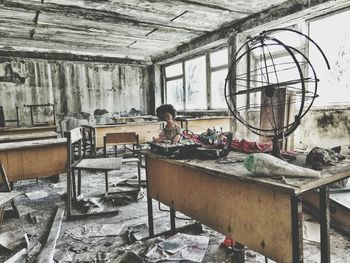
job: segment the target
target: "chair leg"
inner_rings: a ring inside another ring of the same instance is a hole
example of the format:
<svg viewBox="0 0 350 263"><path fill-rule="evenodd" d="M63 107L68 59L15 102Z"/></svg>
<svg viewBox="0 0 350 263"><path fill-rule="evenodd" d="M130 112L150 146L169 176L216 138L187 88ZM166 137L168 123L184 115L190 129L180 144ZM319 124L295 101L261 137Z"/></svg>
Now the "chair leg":
<svg viewBox="0 0 350 263"><path fill-rule="evenodd" d="M141 188L141 161L139 158L138 165L138 180L139 188Z"/></svg>
<svg viewBox="0 0 350 263"><path fill-rule="evenodd" d="M115 145L114 148L115 153L115 157L117 157L117 145Z"/></svg>
<svg viewBox="0 0 350 263"><path fill-rule="evenodd" d="M71 216L72 196L72 180L71 173L69 170L67 173L67 197L66 202L67 214L67 218L70 218Z"/></svg>
<svg viewBox="0 0 350 263"><path fill-rule="evenodd" d="M78 170L78 196L82 195L81 194L81 170Z"/></svg>
<svg viewBox="0 0 350 263"><path fill-rule="evenodd" d="M75 172L73 169L72 174L72 182L73 196L75 201L77 200L76 189L76 183L75 176Z"/></svg>
<svg viewBox="0 0 350 263"><path fill-rule="evenodd" d="M106 194L108 194L108 172L105 172L105 182Z"/></svg>

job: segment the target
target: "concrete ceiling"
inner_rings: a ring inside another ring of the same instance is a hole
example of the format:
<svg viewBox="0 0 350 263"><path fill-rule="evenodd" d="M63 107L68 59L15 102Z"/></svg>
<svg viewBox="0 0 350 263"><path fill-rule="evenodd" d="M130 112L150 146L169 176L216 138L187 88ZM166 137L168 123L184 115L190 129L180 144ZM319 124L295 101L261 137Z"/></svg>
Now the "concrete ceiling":
<svg viewBox="0 0 350 263"><path fill-rule="evenodd" d="M148 0L0 0L0 53L31 52L38 54L61 54L83 56L93 56L144 61L159 57L194 39L202 37L211 32L235 23L254 14L280 4L287 0Z"/></svg>

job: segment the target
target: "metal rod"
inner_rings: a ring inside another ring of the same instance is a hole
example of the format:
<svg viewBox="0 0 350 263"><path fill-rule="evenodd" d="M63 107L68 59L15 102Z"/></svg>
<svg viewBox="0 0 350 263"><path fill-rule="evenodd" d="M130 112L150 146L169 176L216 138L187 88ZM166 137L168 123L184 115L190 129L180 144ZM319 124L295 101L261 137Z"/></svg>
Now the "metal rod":
<svg viewBox="0 0 350 263"><path fill-rule="evenodd" d="M330 224L329 203L329 192L328 185L324 187L320 188L320 226L321 248L321 263L329 263L330 261L330 239L329 232Z"/></svg>
<svg viewBox="0 0 350 263"><path fill-rule="evenodd" d="M170 208L170 222L171 230L175 231L174 230L176 229L175 220L175 210L172 208Z"/></svg>
<svg viewBox="0 0 350 263"><path fill-rule="evenodd" d="M154 226L153 213L152 198L149 193L149 191L147 191L147 201L148 217L149 235L149 237L153 237L154 235ZM146 164L146 180L148 186L149 184L148 179L147 166ZM147 159L147 156L146 157ZM146 163L147 165L147 162Z"/></svg>
<svg viewBox="0 0 350 263"><path fill-rule="evenodd" d="M295 196L293 195L291 199L291 207L292 229L292 244L293 248L292 252L293 254L293 258L292 262L295 263L300 263L304 262L303 259L303 239L302 218L302 200L301 196Z"/></svg>

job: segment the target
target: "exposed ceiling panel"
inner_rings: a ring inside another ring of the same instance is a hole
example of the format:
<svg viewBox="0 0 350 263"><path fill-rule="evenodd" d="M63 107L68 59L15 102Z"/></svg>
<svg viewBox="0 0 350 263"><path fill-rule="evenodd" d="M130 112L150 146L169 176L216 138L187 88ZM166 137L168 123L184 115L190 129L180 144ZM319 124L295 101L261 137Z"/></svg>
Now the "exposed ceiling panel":
<svg viewBox="0 0 350 263"><path fill-rule="evenodd" d="M0 0L0 51L19 51L24 52L65 53L95 56L127 58L146 61L165 52L233 22L247 17L252 14L282 3L286 0L210 0L115 0Z"/></svg>

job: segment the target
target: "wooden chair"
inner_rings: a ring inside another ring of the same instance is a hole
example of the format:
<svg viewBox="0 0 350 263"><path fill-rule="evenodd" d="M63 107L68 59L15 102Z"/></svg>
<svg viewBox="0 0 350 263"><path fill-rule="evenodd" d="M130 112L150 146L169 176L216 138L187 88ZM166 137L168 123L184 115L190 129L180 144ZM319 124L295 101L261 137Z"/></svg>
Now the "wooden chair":
<svg viewBox="0 0 350 263"><path fill-rule="evenodd" d="M80 128L75 128L68 132L65 132L65 137L67 137L67 167L67 218L71 218L75 217L78 218L85 217L89 215L102 214L108 214L115 213L118 211L103 212L85 215L73 215L71 210L72 206L72 196L77 201L77 195L80 196L81 194L81 170L96 171L100 171L105 172L106 191L108 191L108 172L114 170L119 170L121 166L122 162L122 158L119 157L109 158L82 159L82 137L81 133ZM78 190L76 193L75 171L78 171ZM75 154L75 147L77 147L77 157Z"/></svg>
<svg viewBox="0 0 350 263"><path fill-rule="evenodd" d="M122 145L133 145L133 153L135 153L137 157L128 158L124 158L122 159L122 163L133 163L133 162L137 163L138 171L138 182L139 190L141 187L141 158L140 151L139 136L134 132L118 132L116 133L107 133L104 137L104 156L107 157L107 147L110 146L114 146L115 152L115 156L117 156L117 147L115 146ZM136 145L136 150L135 148Z"/></svg>

